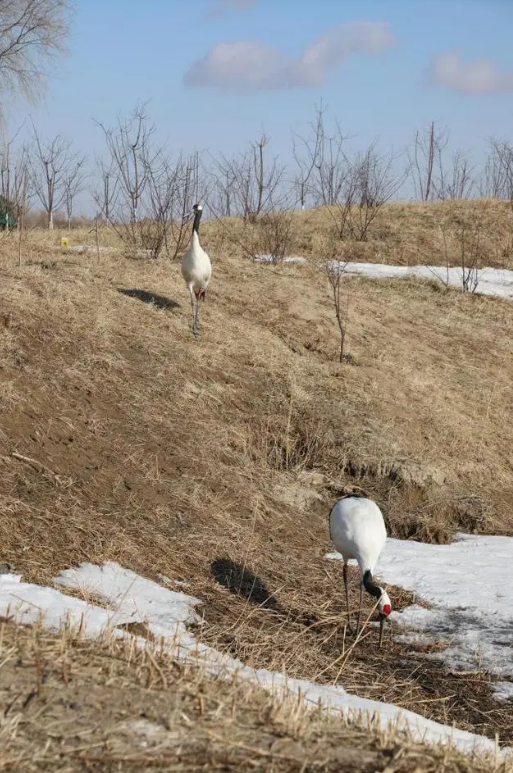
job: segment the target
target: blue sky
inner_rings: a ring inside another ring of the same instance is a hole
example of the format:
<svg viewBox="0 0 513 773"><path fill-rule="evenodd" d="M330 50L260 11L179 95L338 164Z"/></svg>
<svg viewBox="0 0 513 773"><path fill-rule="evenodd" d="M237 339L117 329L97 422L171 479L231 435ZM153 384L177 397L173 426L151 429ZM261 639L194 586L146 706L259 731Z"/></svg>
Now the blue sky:
<svg viewBox="0 0 513 773"><path fill-rule="evenodd" d="M8 122L13 129L29 114L44 137L60 133L71 138L84 153L100 152L103 140L92 119L111 124L119 113L127 115L138 101L145 101L162 138L174 149L236 152L263 129L271 136L275 152L288 157L291 129L304 133L321 98L347 134L356 135L353 145L364 146L378 137L382 146L399 150L412 140L415 131L434 119L450 126L452 142L479 155L487 135L510 137L513 131L513 3L509 0L149 0L77 0L70 56L56 64L45 101L35 109L21 104ZM349 22L386 23L384 42L371 51L366 42L354 44L354 32L344 32ZM328 51L323 48L322 61L309 71L312 46L333 32ZM440 59L435 83L429 74L433 61L449 52L449 59ZM220 54L233 56L228 66ZM185 75L196 66L194 79Z"/></svg>

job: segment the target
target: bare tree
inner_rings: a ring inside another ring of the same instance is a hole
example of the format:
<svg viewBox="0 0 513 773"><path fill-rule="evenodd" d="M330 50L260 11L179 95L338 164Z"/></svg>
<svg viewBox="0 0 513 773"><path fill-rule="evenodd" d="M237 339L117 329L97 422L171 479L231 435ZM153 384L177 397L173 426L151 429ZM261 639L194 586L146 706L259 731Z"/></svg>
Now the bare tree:
<svg viewBox="0 0 513 773"><path fill-rule="evenodd" d="M110 175L114 175L116 192L115 207L109 214L109 223L115 227L118 234L129 251L135 253L141 247L140 206L148 181L148 169L152 136L155 131L155 126L149 124L145 106L139 103L134 109L128 119L118 118L116 127L107 127L101 123L97 123L103 133L109 155L109 161L107 165L109 178L103 177L103 184L110 184ZM102 198L104 206L102 213L106 216L107 203L110 198L104 187Z"/></svg>
<svg viewBox="0 0 513 773"><path fill-rule="evenodd" d="M325 117L327 107L321 103L316 109L316 116L314 121L310 126L311 131L307 137L295 136L293 154L298 170L295 180L295 186L303 209L307 198L310 197L314 206L322 205L333 206L339 201L348 171L348 160L343 147L348 139L342 132L337 122L334 131L330 134L326 128Z"/></svg>
<svg viewBox="0 0 513 773"><path fill-rule="evenodd" d="M96 162L100 171L101 187L92 193L98 210L112 226L131 255L141 251L153 258L158 258L164 248L173 259L183 250L187 236L188 215L192 210L192 205L200 199L200 160L198 152L185 159L181 154L175 161L168 157L165 146L157 146L154 141L156 126L149 123L144 105L138 105L127 120L119 119L115 128L108 128L98 123L105 137L109 157L108 162Z"/></svg>
<svg viewBox="0 0 513 773"><path fill-rule="evenodd" d="M458 150L452 154L450 166L445 163L440 150L438 153L438 174L433 183L433 188L436 192L436 198L442 201L449 200L460 200L469 198L475 185L474 168L465 152Z"/></svg>
<svg viewBox="0 0 513 773"><path fill-rule="evenodd" d="M149 125L145 105L137 105L127 120L119 118L116 127L110 129L101 123L98 124L104 135L112 166L115 170L119 194L118 202L124 209L128 209L128 222L133 226L137 221L139 213L139 206L147 181L147 160L151 138L155 131L155 125Z"/></svg>
<svg viewBox="0 0 513 773"><path fill-rule="evenodd" d="M70 5L68 0L0 0L0 93L16 96L20 94L34 102L40 95L46 79L48 65L56 55L66 52L66 40L70 31Z"/></svg>
<svg viewBox="0 0 513 773"><path fill-rule="evenodd" d="M70 171L77 164L77 157L69 140L59 135L48 141L42 141L37 131L33 126L34 143L29 154L29 163L31 182L35 193L47 215L48 228L53 230L54 222L54 213L64 202L66 195L66 184Z"/></svg>
<svg viewBox="0 0 513 773"><path fill-rule="evenodd" d="M73 214L73 209L76 196L84 190L84 185L88 175L85 168L86 158L77 154L74 158L71 158L65 172L63 180L64 196L64 200L68 224L68 230L71 230L71 222Z"/></svg>
<svg viewBox="0 0 513 773"><path fill-rule="evenodd" d="M16 151L12 149L22 128L21 126L12 139L6 139L1 155L0 170L0 193L4 200L13 211L17 220L19 229L24 228L24 219L29 207L30 193L27 145L23 145Z"/></svg>
<svg viewBox="0 0 513 773"><path fill-rule="evenodd" d="M96 205L98 217L110 222L115 204L117 193L117 178L115 170L115 166L111 158L108 164L102 158L96 157L96 172L95 177L98 185L91 190L91 195Z"/></svg>
<svg viewBox="0 0 513 773"><path fill-rule="evenodd" d="M442 155L448 143L448 130L445 128L437 132L434 120L427 130L416 132L413 147L408 153L416 198L421 201L426 202L431 200L435 195L434 185L435 165L436 161L442 162Z"/></svg>
<svg viewBox="0 0 513 773"><path fill-rule="evenodd" d="M352 161L347 161L348 165L340 197L336 202L336 209L330 211L341 239L348 235L357 241L367 241L370 227L384 205L394 197L408 177L408 169L400 173L394 168L398 158L395 154L381 155L376 152L376 143L373 143L364 151L357 154Z"/></svg>
<svg viewBox="0 0 513 773"><path fill-rule="evenodd" d="M346 268L346 263L330 258L322 262L322 270L328 279L332 294L335 314L340 337L339 356L339 363L344 362L345 354L344 350L345 346L347 323L347 305L344 306L342 293L343 283L343 279Z"/></svg>
<svg viewBox="0 0 513 773"><path fill-rule="evenodd" d="M481 185L481 195L504 199L509 201L513 204L513 145L507 140L493 138L489 140L489 150L484 171L484 179Z"/></svg>
<svg viewBox="0 0 513 773"><path fill-rule="evenodd" d="M222 156L214 160L214 184L222 190L222 197L217 203L225 213L228 208L231 214L238 214L246 221L254 222L262 213L267 213L280 206L280 202L285 199L286 194L283 188L285 168L279 164L277 158L267 160L266 151L271 139L263 133L257 140L250 144L249 150L230 159Z"/></svg>
<svg viewBox="0 0 513 773"><path fill-rule="evenodd" d="M188 236L188 220L194 203L209 200L212 181L207 179L200 184L200 171L202 167L199 153L195 152L188 157L180 156L172 168L172 187L173 197L169 211L170 215L169 228L166 234L166 250L171 259L176 259L185 247ZM172 251L169 245L171 241Z"/></svg>
<svg viewBox="0 0 513 773"><path fill-rule="evenodd" d="M212 189L209 201L209 207L214 214L218 217L231 217L238 214L236 197L234 193L237 174L236 170L230 163L226 163L215 161L215 173L208 168L204 170L205 176L210 178L212 182Z"/></svg>

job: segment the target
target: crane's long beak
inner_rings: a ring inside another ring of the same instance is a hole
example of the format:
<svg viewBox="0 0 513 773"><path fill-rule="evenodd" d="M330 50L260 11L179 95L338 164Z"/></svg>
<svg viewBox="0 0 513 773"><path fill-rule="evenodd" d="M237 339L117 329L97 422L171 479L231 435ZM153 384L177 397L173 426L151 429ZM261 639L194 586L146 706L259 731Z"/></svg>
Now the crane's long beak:
<svg viewBox="0 0 513 773"><path fill-rule="evenodd" d="M379 619L380 625L379 642L379 646L381 649L382 644L384 628L384 624L387 616L383 614L380 614L380 621Z"/></svg>

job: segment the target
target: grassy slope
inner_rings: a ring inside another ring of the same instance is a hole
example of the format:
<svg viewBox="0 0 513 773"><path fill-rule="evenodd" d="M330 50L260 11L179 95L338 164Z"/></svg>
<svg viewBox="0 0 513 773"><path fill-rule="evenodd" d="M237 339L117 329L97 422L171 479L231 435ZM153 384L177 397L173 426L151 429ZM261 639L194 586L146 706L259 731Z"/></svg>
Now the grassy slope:
<svg viewBox="0 0 513 773"><path fill-rule="evenodd" d="M3 247L0 295L0 445L1 561L9 561L30 580L48 582L61 568L77 562L113 559L154 579L159 572L189 581L192 592L208 600L204 637L256 665L287 669L291 675L334 681L370 697L394 701L439 720L511 741L513 710L493 702L487 677L455 675L391 640L382 651L360 646L342 660L342 602L338 570L321 559L329 544L325 519L332 499L348 485L361 485L382 504L392 534L435 540L449 540L455 529L512 534L513 469L509 431L513 401L511 364L513 304L437 290L430 283L349 280L349 348L356 364L340 366L336 361L337 335L326 280L310 266L271 267L240 260L222 232L206 231L206 243L216 260L213 286L202 312L202 338L195 342L189 330L190 305L176 264L131 261L105 253L98 266L92 255L60 255L47 236L34 234L20 269L8 241ZM159 309L119 290L146 290L170 299ZM244 598L254 580L257 576L259 607ZM409 602L408 593L395 592L396 607ZM241 590L233 596L223 585Z"/></svg>
<svg viewBox="0 0 513 773"><path fill-rule="evenodd" d="M276 227L273 233L287 234L287 254L314 256L327 255L357 261L382 262L400 265L460 265L462 240L468 255L472 247L476 247L480 265L513 269L513 208L509 202L485 199L472 201L419 204L392 203L386 205L372 218L365 242L350 242L346 228L346 239L342 241L331 234L340 230L344 210L325 207L304 212L295 212L290 215L290 228ZM235 238L238 244L258 252L269 252L269 246L258 227L246 226L234 219L226 223L219 221L210 229L228 241ZM366 219L365 212L354 208L352 219L357 226ZM269 234L269 226L264 231Z"/></svg>

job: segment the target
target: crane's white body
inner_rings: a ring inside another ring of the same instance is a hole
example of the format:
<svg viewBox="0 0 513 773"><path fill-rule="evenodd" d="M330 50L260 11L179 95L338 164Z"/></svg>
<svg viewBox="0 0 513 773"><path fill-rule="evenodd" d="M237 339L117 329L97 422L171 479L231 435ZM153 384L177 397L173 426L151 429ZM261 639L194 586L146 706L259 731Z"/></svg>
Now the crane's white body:
<svg viewBox="0 0 513 773"><path fill-rule="evenodd" d="M375 599L380 616L380 647L382 641L384 620L392 611L390 598L384 589L374 583L372 576L380 554L386 542L387 534L383 516L376 503L364 496L349 495L336 501L330 513L330 535L333 542L343 557L343 572L348 620L349 625L350 609L348 586L347 564L350 559L356 559L361 573L360 596L360 605L357 621L357 632L359 626L363 587Z"/></svg>
<svg viewBox="0 0 513 773"><path fill-rule="evenodd" d="M368 570L373 574L378 559L387 539L387 533L382 513L376 503L369 499L360 497L346 497L335 502L330 514L330 534L333 542L343 557L345 564L351 559L357 560L362 576Z"/></svg>
<svg viewBox="0 0 513 773"><path fill-rule="evenodd" d="M210 259L207 253L201 247L198 234L194 230L190 244L182 260L182 274L191 295L191 300L194 302L198 295L205 292L211 279L212 271L212 267Z"/></svg>
<svg viewBox="0 0 513 773"><path fill-rule="evenodd" d="M202 209L201 205L197 204L193 206L194 220L192 235L190 244L182 260L181 268L183 276L190 293L193 318L193 324L192 328L195 336L199 335L199 302L200 298L205 299L206 291L212 275L212 267L210 259L208 255L203 249L200 244L198 231L202 213Z"/></svg>

